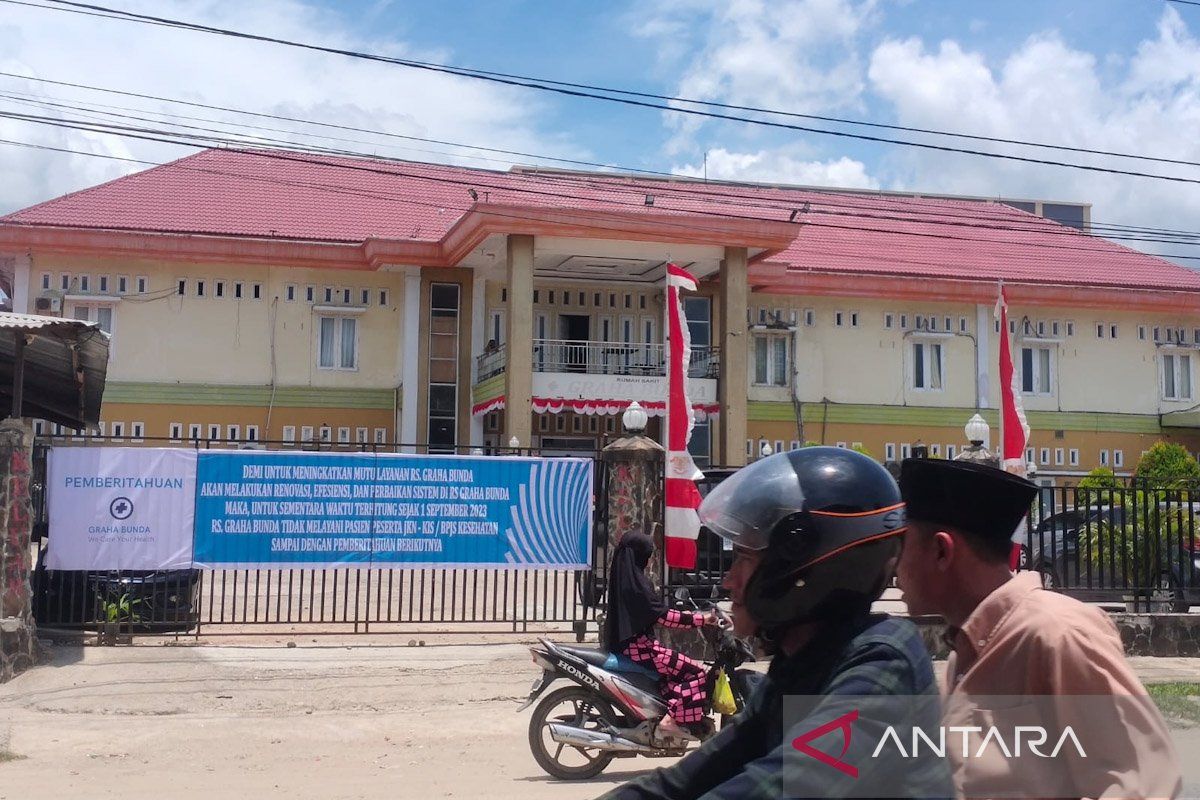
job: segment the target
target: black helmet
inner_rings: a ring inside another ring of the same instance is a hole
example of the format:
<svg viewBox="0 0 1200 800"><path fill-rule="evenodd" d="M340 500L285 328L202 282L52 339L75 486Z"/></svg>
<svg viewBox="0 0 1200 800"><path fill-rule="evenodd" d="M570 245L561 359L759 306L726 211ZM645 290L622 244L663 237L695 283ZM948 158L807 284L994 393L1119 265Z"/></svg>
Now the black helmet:
<svg viewBox="0 0 1200 800"><path fill-rule="evenodd" d="M709 493L698 511L703 525L738 547L763 551L763 559L746 584L744 602L748 611L767 633L790 624L856 612L870 606L887 585L905 526L905 512L898 486L886 469L869 457L845 448L811 447L766 457L740 470Z"/></svg>

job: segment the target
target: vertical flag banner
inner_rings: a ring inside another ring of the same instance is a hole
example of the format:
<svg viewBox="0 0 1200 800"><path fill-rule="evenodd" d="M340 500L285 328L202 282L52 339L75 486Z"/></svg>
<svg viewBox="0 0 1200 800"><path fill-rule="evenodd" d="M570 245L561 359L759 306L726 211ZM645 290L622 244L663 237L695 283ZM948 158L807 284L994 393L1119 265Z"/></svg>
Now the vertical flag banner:
<svg viewBox="0 0 1200 800"><path fill-rule="evenodd" d="M1000 386L1001 398L999 459L1001 468L1024 477L1026 473L1025 451L1030 434L1030 429L1020 401L1020 392L1012 358L1007 317L1007 300L1001 283L994 316L1000 320ZM1010 568L1016 570L1020 562L1021 544L1013 542L1010 556Z"/></svg>
<svg viewBox="0 0 1200 800"><path fill-rule="evenodd" d="M1002 468L1024 476L1026 460L1025 453L1030 434L1030 429L1020 401L1020 392L1012 358L1007 317L1007 303L1003 285L1001 285L994 315L1000 320L1000 338L1001 442L1000 456Z"/></svg>
<svg viewBox="0 0 1200 800"><path fill-rule="evenodd" d="M680 290L697 291L697 280L685 270L672 263L667 266L666 287L667 291L666 306L668 318L668 383L667 424L668 434L665 485L665 556L668 567L693 568L696 562L697 541L701 525L697 511L702 498L694 481L704 476L696 466L687 448L694 425L694 412L687 394L687 382L690 359L690 335L684 315Z"/></svg>

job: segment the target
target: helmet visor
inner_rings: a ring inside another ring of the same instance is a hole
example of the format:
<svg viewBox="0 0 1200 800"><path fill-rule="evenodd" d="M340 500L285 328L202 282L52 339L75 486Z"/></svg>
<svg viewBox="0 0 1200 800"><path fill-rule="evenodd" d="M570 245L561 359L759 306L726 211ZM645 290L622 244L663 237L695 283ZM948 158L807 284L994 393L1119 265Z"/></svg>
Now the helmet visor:
<svg viewBox="0 0 1200 800"><path fill-rule="evenodd" d="M784 518L804 509L804 498L799 479L787 454L781 453L760 460L738 471L715 487L702 502L698 513L702 524L719 536L737 546L753 550L765 549L772 529Z"/></svg>

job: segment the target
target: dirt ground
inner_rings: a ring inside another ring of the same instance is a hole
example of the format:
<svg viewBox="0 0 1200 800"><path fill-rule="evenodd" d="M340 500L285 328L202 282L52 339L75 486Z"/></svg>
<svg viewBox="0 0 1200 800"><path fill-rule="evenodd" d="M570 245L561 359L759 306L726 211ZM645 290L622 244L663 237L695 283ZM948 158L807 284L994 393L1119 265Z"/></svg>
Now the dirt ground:
<svg viewBox="0 0 1200 800"><path fill-rule="evenodd" d="M219 800L253 798L478 798L593 798L659 762L619 760L592 782L567 784L549 779L532 760L526 738L530 711L515 713L537 674L524 643L401 645L390 637L381 643L297 640L296 648L273 642L213 646L53 647L51 661L0 687L0 751L9 750L19 758L0 763L0 798L156 798Z"/></svg>
<svg viewBox="0 0 1200 800"><path fill-rule="evenodd" d="M536 674L525 645L505 636L486 643L466 644L463 637L426 637L427 647L407 647L405 638L324 639L252 640L241 639L169 646L155 639L136 647L52 647L49 662L0 687L0 752L9 751L19 758L0 762L0 800L73 797L88 798L212 800L255 798L507 798L568 800L593 797L664 761L618 760L598 778L586 783L558 783L542 773L530 755L525 735L531 711L514 712ZM1147 680L1197 680L1200 665L1188 660L1146 659L1137 666Z"/></svg>

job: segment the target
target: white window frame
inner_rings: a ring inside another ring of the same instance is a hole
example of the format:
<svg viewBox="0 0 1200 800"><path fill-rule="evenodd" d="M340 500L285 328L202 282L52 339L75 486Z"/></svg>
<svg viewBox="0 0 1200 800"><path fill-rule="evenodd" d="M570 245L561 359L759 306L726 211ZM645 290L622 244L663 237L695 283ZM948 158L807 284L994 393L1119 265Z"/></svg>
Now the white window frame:
<svg viewBox="0 0 1200 800"><path fill-rule="evenodd" d="M221 427L219 424L211 423L208 426L208 432L207 441L221 441Z"/></svg>
<svg viewBox="0 0 1200 800"><path fill-rule="evenodd" d="M296 427L292 425L282 427L282 440L287 445L293 444L296 440Z"/></svg>
<svg viewBox="0 0 1200 800"><path fill-rule="evenodd" d="M1069 451L1069 466L1079 466L1080 462L1080 454L1078 449L1072 448Z"/></svg>
<svg viewBox="0 0 1200 800"><path fill-rule="evenodd" d="M355 440L357 444L369 444L370 434L369 428L360 426L356 428Z"/></svg>
<svg viewBox="0 0 1200 800"><path fill-rule="evenodd" d="M946 460L955 460L957 453L957 446L953 444L948 444L946 447Z"/></svg>
<svg viewBox="0 0 1200 800"><path fill-rule="evenodd" d="M947 382L947 378L945 369L946 365L945 340L941 338L914 337L911 341L909 353L912 357L908 359L909 367L908 385L911 390L921 392L939 393L944 391ZM916 362L918 345L922 348L922 373L927 384L932 374L930 369L935 345L940 362L940 386L918 386Z"/></svg>
<svg viewBox="0 0 1200 800"><path fill-rule="evenodd" d="M813 327L816 323L816 313L814 309L810 308L806 308L804 311L804 323L806 327Z"/></svg>
<svg viewBox="0 0 1200 800"><path fill-rule="evenodd" d="M174 442L178 442L182 441L184 427L182 423L178 422L173 422L168 425L169 439Z"/></svg>
<svg viewBox="0 0 1200 800"><path fill-rule="evenodd" d="M130 423L130 441L139 443L144 441L145 433L145 426L144 422L138 421Z"/></svg>
<svg viewBox="0 0 1200 800"><path fill-rule="evenodd" d="M357 372L360 364L360 345L361 339L360 326L356 315L344 313L337 314L331 313L320 313L316 315L315 335L316 365L319 370L330 371ZM321 364L321 328L325 319L333 320L334 333L333 348L333 363L329 365ZM353 365L348 367L341 364L342 340L345 319L354 320L354 338L353 353L354 361Z"/></svg>
<svg viewBox="0 0 1200 800"><path fill-rule="evenodd" d="M43 291L50 290L53 284L53 274L48 272L43 272L41 275L41 288Z"/></svg>
<svg viewBox="0 0 1200 800"><path fill-rule="evenodd" d="M381 445L387 443L387 429L383 427L376 427L374 430L374 444Z"/></svg>
<svg viewBox="0 0 1200 800"><path fill-rule="evenodd" d="M1115 449L1114 448L1112 458L1114 468L1124 468L1124 463L1123 450Z"/></svg>
<svg viewBox="0 0 1200 800"><path fill-rule="evenodd" d="M911 443L902 443L900 447L901 459L907 459L911 457Z"/></svg>
<svg viewBox="0 0 1200 800"><path fill-rule="evenodd" d="M859 327L860 316L859 312L855 311L849 312L850 316L850 327L855 328Z"/></svg>
<svg viewBox="0 0 1200 800"><path fill-rule="evenodd" d="M788 386L793 357L790 332L776 333L756 332L752 339L752 351L750 360L751 376L752 385L757 386L783 388ZM758 381L758 351L757 342L760 338L767 341L766 352L766 359L765 382ZM784 372L782 376L776 376L775 341L783 341L785 349Z"/></svg>
<svg viewBox="0 0 1200 800"><path fill-rule="evenodd" d="M1055 396L1055 388L1057 348L1042 344L1028 344L1021 347L1020 360L1021 389L1023 395L1047 397ZM1031 390L1025 390L1025 376L1024 353L1025 349L1033 351L1030 361L1033 373L1030 382ZM1039 388L1042 383L1040 351L1045 351L1049 352L1048 365L1049 374L1045 378L1045 391Z"/></svg>
<svg viewBox="0 0 1200 800"><path fill-rule="evenodd" d="M318 440L320 443L327 444L332 443L333 439L333 433L332 426L323 425L318 428Z"/></svg>
<svg viewBox="0 0 1200 800"><path fill-rule="evenodd" d="M1054 462L1056 466L1063 466L1065 463L1065 453L1064 448L1055 448L1054 453Z"/></svg>
<svg viewBox="0 0 1200 800"><path fill-rule="evenodd" d="M227 440L233 442L240 441L241 437L241 433L240 426L236 424L227 425Z"/></svg>
<svg viewBox="0 0 1200 800"><path fill-rule="evenodd" d="M1042 465L1050 465L1050 448L1042 447L1039 451L1039 463Z"/></svg>
<svg viewBox="0 0 1200 800"><path fill-rule="evenodd" d="M301 426L301 437L300 439L301 443L308 443L314 441L315 434L315 430L313 426Z"/></svg>
<svg viewBox="0 0 1200 800"><path fill-rule="evenodd" d="M846 312L838 310L834 312L834 319L836 327L844 327L845 315Z"/></svg>
<svg viewBox="0 0 1200 800"><path fill-rule="evenodd" d="M1099 452L1100 460L1100 466L1104 467L1108 467L1110 461L1109 454L1109 450L1105 449L1101 449Z"/></svg>
<svg viewBox="0 0 1200 800"><path fill-rule="evenodd" d="M884 329L892 329L894 326L895 316L893 312L884 312Z"/></svg>
<svg viewBox="0 0 1200 800"><path fill-rule="evenodd" d="M189 441L197 441L201 440L202 432L202 425L198 423L190 423L188 427L189 436L188 437Z"/></svg>
<svg viewBox="0 0 1200 800"><path fill-rule="evenodd" d="M115 421L110 423L110 440L116 442L122 441L125 434L124 422Z"/></svg>
<svg viewBox="0 0 1200 800"><path fill-rule="evenodd" d="M1191 353L1186 350L1174 350L1170 352L1163 352L1159 358L1160 388L1160 395L1163 400L1172 402L1189 401L1194 397L1194 365L1191 358ZM1170 358L1170 369L1173 387L1169 394L1167 385L1168 363ZM1184 360L1188 363L1186 381L1183 380L1183 371L1180 367Z"/></svg>

